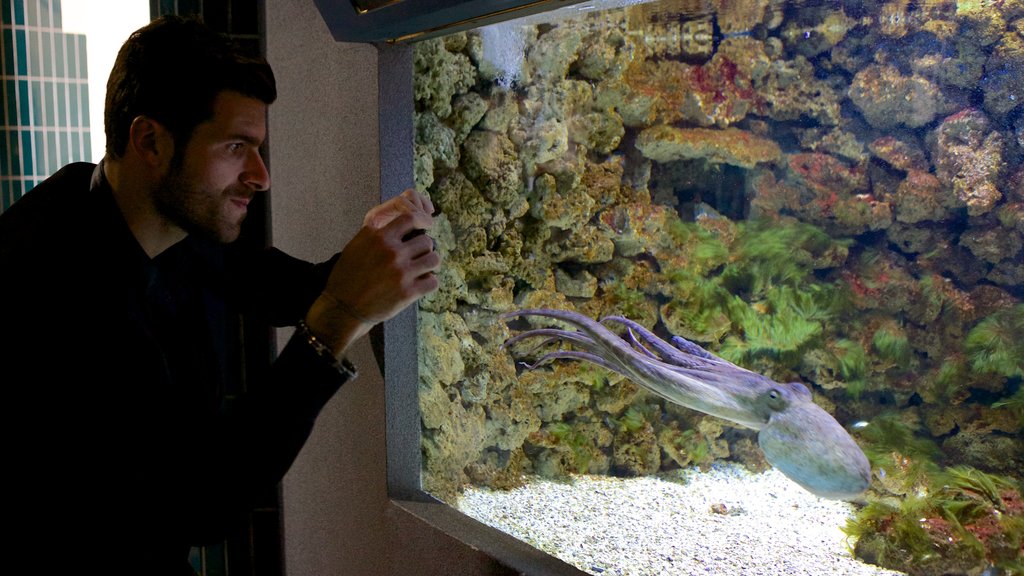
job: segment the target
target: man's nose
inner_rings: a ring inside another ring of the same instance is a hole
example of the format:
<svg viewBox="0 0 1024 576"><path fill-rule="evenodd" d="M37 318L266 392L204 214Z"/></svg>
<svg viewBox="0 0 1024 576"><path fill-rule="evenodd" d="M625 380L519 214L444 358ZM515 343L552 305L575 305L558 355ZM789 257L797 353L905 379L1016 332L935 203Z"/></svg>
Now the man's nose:
<svg viewBox="0 0 1024 576"><path fill-rule="evenodd" d="M270 184L270 176L265 164L258 150L253 150L250 155L245 170L241 176L242 181L257 191L264 191L268 189Z"/></svg>

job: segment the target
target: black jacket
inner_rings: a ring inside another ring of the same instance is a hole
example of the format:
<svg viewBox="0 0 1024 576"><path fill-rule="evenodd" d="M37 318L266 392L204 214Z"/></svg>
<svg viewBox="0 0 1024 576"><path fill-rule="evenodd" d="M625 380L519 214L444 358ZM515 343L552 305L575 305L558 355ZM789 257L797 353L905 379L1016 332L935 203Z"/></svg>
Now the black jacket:
<svg viewBox="0 0 1024 576"><path fill-rule="evenodd" d="M305 442L320 410L345 381L300 338L291 340L264 372L246 375L248 392L230 400L225 393L238 361L237 347L240 319L286 325L297 323L325 283L331 262L313 266L272 249L250 253L191 237L150 261L128 229L99 170L85 163L69 165L28 193L0 217L0 389L4 426L4 472L10 504L0 516L6 529L8 557L35 558L38 574L104 573L161 574L181 573L189 547L221 540L227 528L279 482Z"/></svg>

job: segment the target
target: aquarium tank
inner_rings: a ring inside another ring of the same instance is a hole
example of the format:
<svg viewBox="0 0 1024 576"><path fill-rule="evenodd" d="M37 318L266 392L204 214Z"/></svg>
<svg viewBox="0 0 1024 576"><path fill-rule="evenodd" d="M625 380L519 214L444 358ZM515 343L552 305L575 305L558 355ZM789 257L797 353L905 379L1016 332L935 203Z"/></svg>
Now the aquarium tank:
<svg viewBox="0 0 1024 576"><path fill-rule="evenodd" d="M586 3L414 43L415 186L430 196L438 212L431 234L444 260L438 291L420 301L417 320L423 490L443 502L593 574L805 574L1024 575L1024 0L677 0ZM630 545L667 535L661 548L633 554ZM797 537L809 524L823 524L824 536Z"/></svg>

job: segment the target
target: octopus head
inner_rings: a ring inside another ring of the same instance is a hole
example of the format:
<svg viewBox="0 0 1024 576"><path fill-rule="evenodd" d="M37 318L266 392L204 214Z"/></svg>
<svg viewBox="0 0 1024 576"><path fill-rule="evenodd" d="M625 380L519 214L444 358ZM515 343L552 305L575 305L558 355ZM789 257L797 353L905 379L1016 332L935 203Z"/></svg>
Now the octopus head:
<svg viewBox="0 0 1024 576"><path fill-rule="evenodd" d="M813 402L809 390L798 382L774 386L763 393L763 407L769 411L767 422L759 431L758 442L768 462L774 467L812 493L823 498L849 500L856 499L866 490L870 482L870 466L866 457L853 439L831 415Z"/></svg>

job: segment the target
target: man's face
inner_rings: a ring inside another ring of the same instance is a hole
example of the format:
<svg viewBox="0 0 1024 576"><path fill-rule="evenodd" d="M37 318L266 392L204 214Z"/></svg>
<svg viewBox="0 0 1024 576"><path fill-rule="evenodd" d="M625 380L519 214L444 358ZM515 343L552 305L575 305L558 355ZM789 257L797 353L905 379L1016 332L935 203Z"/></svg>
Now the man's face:
<svg viewBox="0 0 1024 576"><path fill-rule="evenodd" d="M198 233L226 243L237 239L250 201L256 192L266 190L271 180L258 150L266 135L266 103L231 91L223 91L215 98L213 117L196 127L183 151L177 150L168 172L157 186L154 197L158 211L172 223L189 233Z"/></svg>

